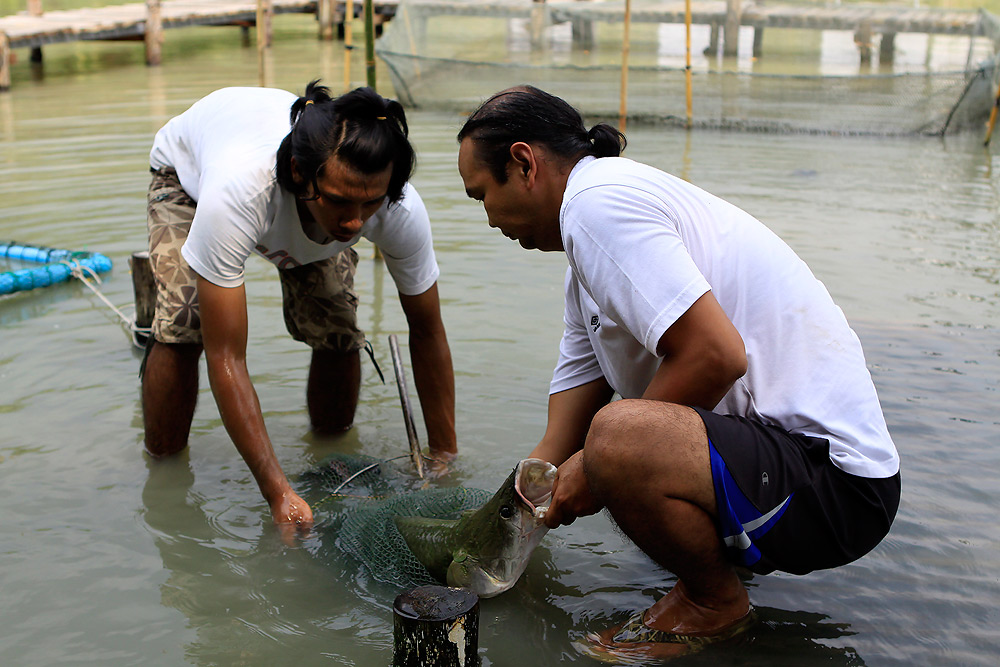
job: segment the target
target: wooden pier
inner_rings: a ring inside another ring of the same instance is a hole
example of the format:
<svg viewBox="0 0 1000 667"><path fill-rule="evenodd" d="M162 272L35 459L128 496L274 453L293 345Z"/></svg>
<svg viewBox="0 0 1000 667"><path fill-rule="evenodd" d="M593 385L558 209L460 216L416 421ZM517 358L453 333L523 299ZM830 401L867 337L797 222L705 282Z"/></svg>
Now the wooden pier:
<svg viewBox="0 0 1000 667"><path fill-rule="evenodd" d="M330 40L337 26L343 23L347 3L343 0L269 0L259 3L255 0L150 0L138 3L60 11L42 12L40 0L28 1L28 11L0 17L0 91L9 89L12 50L18 48L32 48L32 60L40 60L41 47L49 44L80 41L115 40L144 40L146 44L146 59L149 64L159 64L159 46L162 42L162 30L194 26L239 26L245 29L257 25L259 5L263 5L265 20L269 21L272 14L309 13L317 15L319 37ZM395 12L398 0L375 0L376 23L387 21ZM355 0L352 4L355 16L361 15L363 0Z"/></svg>
<svg viewBox="0 0 1000 667"><path fill-rule="evenodd" d="M764 30L768 28L793 28L813 30L841 30L853 32L863 61L870 58L872 41L881 34L880 49L883 62L891 60L895 35L901 33L964 35L973 38L982 34L980 12L973 10L944 10L906 6L843 4L785 4L747 0L691 0L691 23L711 26L711 42L706 52L717 48L720 33L724 33L724 55L736 55L738 47L738 26L754 28L754 56L760 56ZM625 3L621 0L409 0L407 7L413 17L438 15L499 16L532 19L534 29L548 24L570 22L573 26L574 38L585 45L593 38L592 24L624 22ZM686 3L682 0L666 0L657 3L633 2L630 11L630 20L635 23L663 23L684 24Z"/></svg>
<svg viewBox="0 0 1000 667"><path fill-rule="evenodd" d="M158 64L163 29L204 25L234 25L246 28L258 24L259 3L268 8L263 15L268 22L272 14L311 13L317 16L319 37L331 40L336 25L342 25L347 3L343 0L187 0L149 0L140 3L62 11L41 12L41 0L28 0L29 11L0 18L0 91L10 88L10 69L13 48L32 48L32 60L40 59L42 45L83 40L145 40L147 63ZM971 39L983 34L979 12L879 5L805 5L757 4L749 0L691 0L691 22L712 27L708 53L718 48L720 33L724 37L723 54L737 54L739 25L754 28L753 54L760 57L764 30L770 28L853 31L862 62L869 60L877 35L881 62L891 61L896 33L967 35ZM624 1L590 0L411 0L407 5L412 16L451 15L502 16L510 18L530 18L540 30L545 24L571 22L575 36L583 43L593 39L593 23L624 21ZM656 3L636 3L631 9L631 21L639 23L685 23L685 3L681 0L668 0ZM375 0L376 20L381 23L394 16L400 0ZM363 0L352 1L355 14L361 11Z"/></svg>

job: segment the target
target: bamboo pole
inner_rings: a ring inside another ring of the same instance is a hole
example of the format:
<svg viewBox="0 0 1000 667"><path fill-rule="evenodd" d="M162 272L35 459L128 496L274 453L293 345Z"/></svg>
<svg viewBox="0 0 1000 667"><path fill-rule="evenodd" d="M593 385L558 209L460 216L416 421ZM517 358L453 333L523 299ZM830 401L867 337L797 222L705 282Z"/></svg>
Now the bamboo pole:
<svg viewBox="0 0 1000 667"><path fill-rule="evenodd" d="M259 85L263 86L267 85L267 61L266 54L271 45L271 25L272 5L271 0L257 0L256 15L256 33L258 56L258 75Z"/></svg>
<svg viewBox="0 0 1000 667"><path fill-rule="evenodd" d="M376 75L374 45L375 37L373 0L364 0L365 37L366 57L366 75L367 85L373 89L376 89Z"/></svg>
<svg viewBox="0 0 1000 667"><path fill-rule="evenodd" d="M686 40L685 57L685 77L686 99L686 128L690 130L693 123L692 100L692 76L691 53L691 27L692 21L691 4L691 0L685 0L685 36Z"/></svg>
<svg viewBox="0 0 1000 667"><path fill-rule="evenodd" d="M351 61L353 46L353 29L354 9L353 0L346 0L345 5L345 12L343 21L344 31L344 92L352 90Z"/></svg>
<svg viewBox="0 0 1000 667"><path fill-rule="evenodd" d="M334 0L318 0L316 9L317 15L316 17L319 24L319 39L330 42L333 38L334 10Z"/></svg>
<svg viewBox="0 0 1000 667"><path fill-rule="evenodd" d="M630 50L631 0L626 0L625 4L624 27L622 54L619 117L619 131L624 133L626 128L627 106L628 72L628 65Z"/></svg>
<svg viewBox="0 0 1000 667"><path fill-rule="evenodd" d="M391 334L389 338L390 350L392 357L397 386L403 412L406 431L409 444L411 460L419 477L425 478L421 451L408 392L404 368L398 345L396 334Z"/></svg>
<svg viewBox="0 0 1000 667"><path fill-rule="evenodd" d="M998 112L998 107L1000 107L1000 83L998 83L997 91L995 97L995 102L990 112L984 146L988 146L990 142Z"/></svg>

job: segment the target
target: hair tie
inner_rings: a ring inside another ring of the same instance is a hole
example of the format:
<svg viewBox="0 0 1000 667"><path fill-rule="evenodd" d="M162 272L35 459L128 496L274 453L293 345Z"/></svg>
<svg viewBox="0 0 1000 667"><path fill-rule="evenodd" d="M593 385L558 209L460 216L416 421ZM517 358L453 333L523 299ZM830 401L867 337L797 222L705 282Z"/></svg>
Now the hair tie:
<svg viewBox="0 0 1000 667"><path fill-rule="evenodd" d="M383 121L387 119L387 117L385 116L379 116L375 119L378 120Z"/></svg>
<svg viewBox="0 0 1000 667"><path fill-rule="evenodd" d="M306 106L310 105L314 103L314 100L308 100L305 102L305 106Z"/></svg>

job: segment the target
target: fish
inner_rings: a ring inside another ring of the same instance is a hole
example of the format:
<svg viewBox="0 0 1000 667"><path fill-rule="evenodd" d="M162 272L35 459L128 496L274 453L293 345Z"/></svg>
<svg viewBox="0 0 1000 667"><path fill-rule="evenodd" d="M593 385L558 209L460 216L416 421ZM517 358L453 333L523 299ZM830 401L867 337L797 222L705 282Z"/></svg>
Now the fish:
<svg viewBox="0 0 1000 667"><path fill-rule="evenodd" d="M456 519L440 519L406 516L393 517L397 527L412 552L434 578L450 586L469 590L484 598L492 597L511 589L524 571L532 553L548 530L543 521L546 507L542 505L550 499L557 468L542 459L528 458L520 461L494 495L478 509L465 511Z"/></svg>

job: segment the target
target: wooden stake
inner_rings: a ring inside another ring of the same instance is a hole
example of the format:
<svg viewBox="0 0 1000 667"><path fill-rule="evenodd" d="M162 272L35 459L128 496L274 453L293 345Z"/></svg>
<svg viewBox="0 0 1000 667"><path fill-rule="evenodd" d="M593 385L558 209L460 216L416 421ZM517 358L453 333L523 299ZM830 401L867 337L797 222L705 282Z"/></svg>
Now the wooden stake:
<svg viewBox="0 0 1000 667"><path fill-rule="evenodd" d="M422 455L413 416L413 411L410 403L403 364L399 350L396 334L388 336L398 390L404 415L405 424L411 455L411 459L420 478L424 478Z"/></svg>
<svg viewBox="0 0 1000 667"><path fill-rule="evenodd" d="M394 602L394 646L393 667L477 667L480 663L478 652L479 606L477 594L466 590L441 586L422 586L399 595Z"/></svg>
<svg viewBox="0 0 1000 667"><path fill-rule="evenodd" d="M990 142L998 112L998 107L1000 107L1000 83L998 83L997 92L995 96L995 102L990 112L984 146L988 146Z"/></svg>
<svg viewBox="0 0 1000 667"><path fill-rule="evenodd" d="M148 251L133 253L129 259L132 276L135 310L135 327L140 328L151 328L155 312L156 293L155 288L155 280L153 275ZM137 334L138 343L145 344L145 336Z"/></svg>

